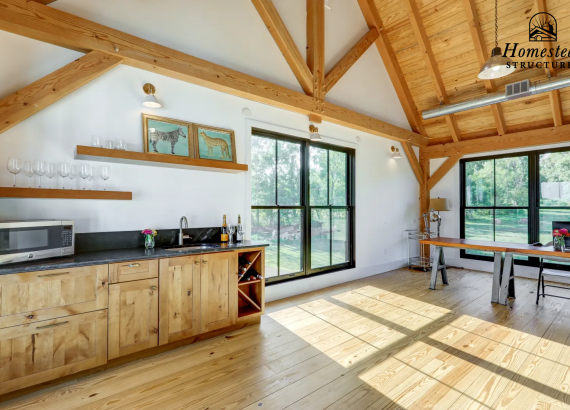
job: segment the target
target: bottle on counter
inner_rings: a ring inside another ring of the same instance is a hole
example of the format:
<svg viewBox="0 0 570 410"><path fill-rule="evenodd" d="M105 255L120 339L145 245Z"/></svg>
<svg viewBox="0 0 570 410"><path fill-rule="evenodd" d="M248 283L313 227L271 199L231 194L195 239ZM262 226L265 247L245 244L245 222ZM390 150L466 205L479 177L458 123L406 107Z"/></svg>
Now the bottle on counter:
<svg viewBox="0 0 570 410"><path fill-rule="evenodd" d="M221 242L223 243L227 243L229 240L229 235L226 220L226 215L224 215L223 218L223 223L221 229Z"/></svg>
<svg viewBox="0 0 570 410"><path fill-rule="evenodd" d="M238 242L242 242L243 240L244 233L243 231L243 227L241 223L241 216L242 215L238 214L238 223L236 227L236 241Z"/></svg>

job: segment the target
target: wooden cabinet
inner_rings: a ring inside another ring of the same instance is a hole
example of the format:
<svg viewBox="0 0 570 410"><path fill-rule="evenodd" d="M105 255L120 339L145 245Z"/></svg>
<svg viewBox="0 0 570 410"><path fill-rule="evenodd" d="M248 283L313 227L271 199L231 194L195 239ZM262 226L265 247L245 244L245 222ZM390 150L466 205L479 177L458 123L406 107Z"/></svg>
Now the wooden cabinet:
<svg viewBox="0 0 570 410"><path fill-rule="evenodd" d="M154 259L155 260L144 260L124 262L109 265L110 283L118 283L144 279L158 278L158 260Z"/></svg>
<svg viewBox="0 0 570 410"><path fill-rule="evenodd" d="M199 255L164 259L160 259L159 284L160 295L159 300L159 333L160 345L169 343L199 334L200 330L200 284L201 258Z"/></svg>
<svg viewBox="0 0 570 410"><path fill-rule="evenodd" d="M32 272L25 272L16 274L0 275L0 328L4 328L67 316L74 314L83 313L107 308L108 302L108 265L97 265L93 266Z"/></svg>
<svg viewBox="0 0 570 410"><path fill-rule="evenodd" d="M201 259L201 265L200 282L201 292L200 296L201 302L201 334L235 324L237 320L237 252L223 252L203 255Z"/></svg>
<svg viewBox="0 0 570 410"><path fill-rule="evenodd" d="M0 394L16 390L105 364L107 360L107 309L94 312L85 313L57 319L0 329Z"/></svg>
<svg viewBox="0 0 570 410"><path fill-rule="evenodd" d="M158 333L159 329L158 318L158 279L146 279L109 285L109 326L108 355L109 359L120 357L158 345Z"/></svg>

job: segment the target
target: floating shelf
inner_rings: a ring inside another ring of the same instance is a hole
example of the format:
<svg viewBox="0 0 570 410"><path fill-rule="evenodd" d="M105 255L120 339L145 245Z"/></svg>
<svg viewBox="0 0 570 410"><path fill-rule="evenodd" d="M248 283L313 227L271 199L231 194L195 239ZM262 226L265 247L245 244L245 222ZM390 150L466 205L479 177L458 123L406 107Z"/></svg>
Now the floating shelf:
<svg viewBox="0 0 570 410"><path fill-rule="evenodd" d="M238 164L230 162L190 158L179 156L154 153L142 153L138 152L117 150L78 145L75 152L75 159L105 162L163 167L200 170L208 171L234 173L244 172L248 171L248 166L244 164Z"/></svg>
<svg viewBox="0 0 570 410"><path fill-rule="evenodd" d="M86 199L109 200L132 200L132 192L108 191L81 190L61 189L27 188L9 187L0 187L0 198L41 198L64 199Z"/></svg>

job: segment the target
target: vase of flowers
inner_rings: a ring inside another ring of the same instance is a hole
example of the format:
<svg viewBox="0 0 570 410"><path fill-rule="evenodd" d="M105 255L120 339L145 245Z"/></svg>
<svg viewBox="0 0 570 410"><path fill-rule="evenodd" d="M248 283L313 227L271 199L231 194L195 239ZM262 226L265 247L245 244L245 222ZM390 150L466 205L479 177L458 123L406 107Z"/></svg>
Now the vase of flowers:
<svg viewBox="0 0 570 410"><path fill-rule="evenodd" d="M563 251L565 247L565 239L566 237L570 237L570 232L566 229L555 229L553 232L553 241L554 249L557 251Z"/></svg>
<svg viewBox="0 0 570 410"><path fill-rule="evenodd" d="M145 247L146 249L150 249L154 248L155 244L155 238L153 238L157 235L157 231L152 229L146 229L141 232L145 237Z"/></svg>

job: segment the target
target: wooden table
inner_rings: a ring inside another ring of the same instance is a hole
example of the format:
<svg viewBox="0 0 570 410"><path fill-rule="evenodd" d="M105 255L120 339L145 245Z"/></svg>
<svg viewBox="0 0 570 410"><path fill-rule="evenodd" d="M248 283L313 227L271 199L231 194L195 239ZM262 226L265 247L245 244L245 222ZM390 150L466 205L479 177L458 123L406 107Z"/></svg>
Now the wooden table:
<svg viewBox="0 0 570 410"><path fill-rule="evenodd" d="M492 303L498 303L506 305L508 297L515 297L514 274L514 255L517 254L528 256L534 256L557 260L570 260L570 253L564 253L559 251L555 251L552 246L536 246L524 244L452 238L437 237L423 240L419 243L436 246L433 258L432 274L430 284L430 289L436 289L437 273L441 270L442 280L444 284L448 284L444 255L442 249L445 247L450 248L476 250L486 251L494 253L494 263L492 293L491 299Z"/></svg>

